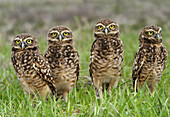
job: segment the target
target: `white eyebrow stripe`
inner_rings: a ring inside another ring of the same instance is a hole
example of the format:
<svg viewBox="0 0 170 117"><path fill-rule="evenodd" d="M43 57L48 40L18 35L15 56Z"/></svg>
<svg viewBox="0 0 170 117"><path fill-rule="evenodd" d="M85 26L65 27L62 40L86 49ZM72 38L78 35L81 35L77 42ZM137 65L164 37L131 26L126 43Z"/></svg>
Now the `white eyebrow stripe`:
<svg viewBox="0 0 170 117"><path fill-rule="evenodd" d="M26 38L25 37L24 42L25 42L29 39L33 41L34 40L30 37Z"/></svg>
<svg viewBox="0 0 170 117"><path fill-rule="evenodd" d="M57 31L52 31L49 33L60 33Z"/></svg>
<svg viewBox="0 0 170 117"><path fill-rule="evenodd" d="M70 33L71 32L67 30L63 30L61 33L62 35L65 31L66 32Z"/></svg>
<svg viewBox="0 0 170 117"><path fill-rule="evenodd" d="M21 40L21 39L17 37L17 38L14 39L16 40Z"/></svg>
<svg viewBox="0 0 170 117"><path fill-rule="evenodd" d="M149 29L145 31L153 31L154 33L154 30L153 29Z"/></svg>
<svg viewBox="0 0 170 117"><path fill-rule="evenodd" d="M103 25L101 26L106 27L102 24L100 23L95 26Z"/></svg>
<svg viewBox="0 0 170 117"><path fill-rule="evenodd" d="M33 40L30 36L29 38L25 38L26 40L29 39Z"/></svg>
<svg viewBox="0 0 170 117"><path fill-rule="evenodd" d="M114 25L116 28L116 24L114 23L112 23L107 26L108 28L110 25Z"/></svg>

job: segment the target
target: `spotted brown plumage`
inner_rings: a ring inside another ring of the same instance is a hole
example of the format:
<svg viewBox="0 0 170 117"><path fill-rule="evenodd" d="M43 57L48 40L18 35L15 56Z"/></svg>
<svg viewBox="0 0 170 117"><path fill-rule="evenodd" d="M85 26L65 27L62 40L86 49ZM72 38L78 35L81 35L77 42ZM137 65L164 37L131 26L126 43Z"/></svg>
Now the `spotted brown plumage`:
<svg viewBox="0 0 170 117"><path fill-rule="evenodd" d="M122 42L119 37L119 28L117 23L107 19L106 20L102 20L98 22L95 26L94 31L94 41L91 48L90 63L89 68L90 66L89 73L90 71L90 76L92 79L94 87L97 89L96 95L98 92L101 99L102 97L102 93L104 89L104 85L106 85L106 90L107 88L110 95L111 93L111 88L115 88L116 87L118 82L121 77L122 66L124 54L123 56L123 47Z"/></svg>
<svg viewBox="0 0 170 117"><path fill-rule="evenodd" d="M13 64L17 77L25 94L31 94L33 97L35 93L39 95L43 97L41 98L45 98L48 94L52 96L52 95L56 94L56 89L54 84L53 83L53 79L51 76L50 65L49 67L48 61L46 61L44 57L41 55L37 40L36 38L29 34L24 33L17 35L13 40L12 45L11 60Z"/></svg>
<svg viewBox="0 0 170 117"><path fill-rule="evenodd" d="M161 28L157 26L153 25L151 26L146 26L141 32L139 38L139 49L135 56L135 58L133 66L132 76L133 82L133 88L137 87L136 88L135 90L137 91L142 88L145 82L146 82L146 84L152 93L153 91L154 93L155 88L158 84L161 78L162 74L162 73L166 67L167 55L167 51L165 47L162 43L162 39ZM136 85L135 87L135 83L136 81Z"/></svg>
<svg viewBox="0 0 170 117"><path fill-rule="evenodd" d="M48 33L48 47L44 55L47 59L50 64L50 66L54 80L57 90L57 95L59 96L63 96L64 99L67 103L67 97L68 93L72 91L75 86L79 76L79 57L78 53L74 47L73 41L72 32L68 27L64 26L56 26L52 28L51 28Z"/></svg>

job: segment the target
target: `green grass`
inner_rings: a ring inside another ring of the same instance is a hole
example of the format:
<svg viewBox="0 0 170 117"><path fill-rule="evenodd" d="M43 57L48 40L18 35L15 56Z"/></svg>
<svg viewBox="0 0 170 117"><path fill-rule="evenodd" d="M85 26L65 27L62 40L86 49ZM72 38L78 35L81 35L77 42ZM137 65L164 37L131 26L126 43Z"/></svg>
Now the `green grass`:
<svg viewBox="0 0 170 117"><path fill-rule="evenodd" d="M144 92L144 90L142 90L137 94L133 92L132 85L131 75L133 62L135 53L138 49L138 40L139 30L135 31L135 30L121 32L121 39L124 45L124 61L123 66L122 77L117 87L112 90L112 94L110 97L106 91L104 94L104 99L102 104L95 96L95 91L93 86L89 86L82 81L87 81L83 76L89 76L88 68L89 64L90 48L93 41L93 37L92 28L88 27L84 28L75 28L73 31L75 42L75 46L79 53L81 66L80 73L80 77L77 86L69 96L68 102L66 103L62 100L57 101L57 102L50 98L49 101L44 101L37 98L33 101L28 95L24 95L24 93L18 81L13 67L10 60L11 48L11 42L0 39L1 40L0 47L0 110L0 117L7 116L55 116L105 116L103 117L112 116L119 116L123 117L127 116L152 117L158 116L165 117L169 117L169 109L170 107L169 102L169 98L170 70L170 57L168 57L167 67L163 74L160 82L157 88L155 93L149 96L149 91ZM164 43L168 51L170 50L170 34L167 32L163 32ZM46 50L46 41L43 37L39 37L38 40L42 53Z"/></svg>

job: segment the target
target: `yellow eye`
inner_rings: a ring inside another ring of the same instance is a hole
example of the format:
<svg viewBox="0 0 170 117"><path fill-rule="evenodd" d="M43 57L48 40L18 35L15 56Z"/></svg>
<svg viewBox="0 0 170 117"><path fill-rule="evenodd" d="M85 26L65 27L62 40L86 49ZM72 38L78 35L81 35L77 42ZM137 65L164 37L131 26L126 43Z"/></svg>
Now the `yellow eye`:
<svg viewBox="0 0 170 117"><path fill-rule="evenodd" d="M100 29L103 29L103 26L99 25L98 28L98 29L102 30Z"/></svg>
<svg viewBox="0 0 170 117"><path fill-rule="evenodd" d="M19 44L20 44L20 40L16 40L16 43Z"/></svg>
<svg viewBox="0 0 170 117"><path fill-rule="evenodd" d="M57 33L52 33L53 38L54 37L57 36Z"/></svg>
<svg viewBox="0 0 170 117"><path fill-rule="evenodd" d="M32 41L33 40L29 39L27 41L28 44L32 43Z"/></svg>
<svg viewBox="0 0 170 117"><path fill-rule="evenodd" d="M110 25L109 28L112 29L116 26L113 25Z"/></svg>
<svg viewBox="0 0 170 117"><path fill-rule="evenodd" d="M148 34L149 35L153 35L154 32L153 31L149 31Z"/></svg>
<svg viewBox="0 0 170 117"><path fill-rule="evenodd" d="M66 36L70 33L67 32L62 33L65 35L63 36Z"/></svg>

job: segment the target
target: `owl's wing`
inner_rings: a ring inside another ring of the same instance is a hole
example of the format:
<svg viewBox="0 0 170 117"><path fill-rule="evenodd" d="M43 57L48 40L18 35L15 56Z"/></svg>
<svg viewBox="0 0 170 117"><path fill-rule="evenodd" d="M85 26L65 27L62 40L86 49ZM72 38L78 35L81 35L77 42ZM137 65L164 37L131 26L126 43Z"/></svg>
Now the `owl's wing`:
<svg viewBox="0 0 170 117"><path fill-rule="evenodd" d="M165 46L163 44L161 51L162 57L163 69L164 70L165 70L167 62L167 51Z"/></svg>
<svg viewBox="0 0 170 117"><path fill-rule="evenodd" d="M79 76L80 65L79 62L79 55L77 51L76 52L76 57L77 57L75 61L76 65L76 70L77 82L79 78Z"/></svg>
<svg viewBox="0 0 170 117"><path fill-rule="evenodd" d="M136 52L135 59L133 65L132 77L133 83L133 89L135 85L135 81L138 77L139 79L139 75L141 71L141 70L146 59L145 54L143 47L139 48L139 49L137 53Z"/></svg>
<svg viewBox="0 0 170 117"><path fill-rule="evenodd" d="M93 64L92 66L93 62L93 53L96 41L97 40L95 40L92 45L91 48L90 53L91 51L90 56L90 58L89 71L90 76L92 80L93 83L93 72L92 68Z"/></svg>
<svg viewBox="0 0 170 117"><path fill-rule="evenodd" d="M91 68L92 64L90 61L89 68L89 73L92 81L93 83L93 72Z"/></svg>
<svg viewBox="0 0 170 117"><path fill-rule="evenodd" d="M17 61L15 56L13 52L11 55L11 61L16 72L17 74L18 72L17 66L18 67L19 67L19 63L18 65L16 65Z"/></svg>
<svg viewBox="0 0 170 117"><path fill-rule="evenodd" d="M53 94L54 95L58 94L56 93L56 89L55 85L53 81L53 77L51 76L51 72L50 67L47 61L48 60L44 60L46 59L40 54L34 56L34 61L33 66L36 71L37 71L40 76L47 84L51 90Z"/></svg>

